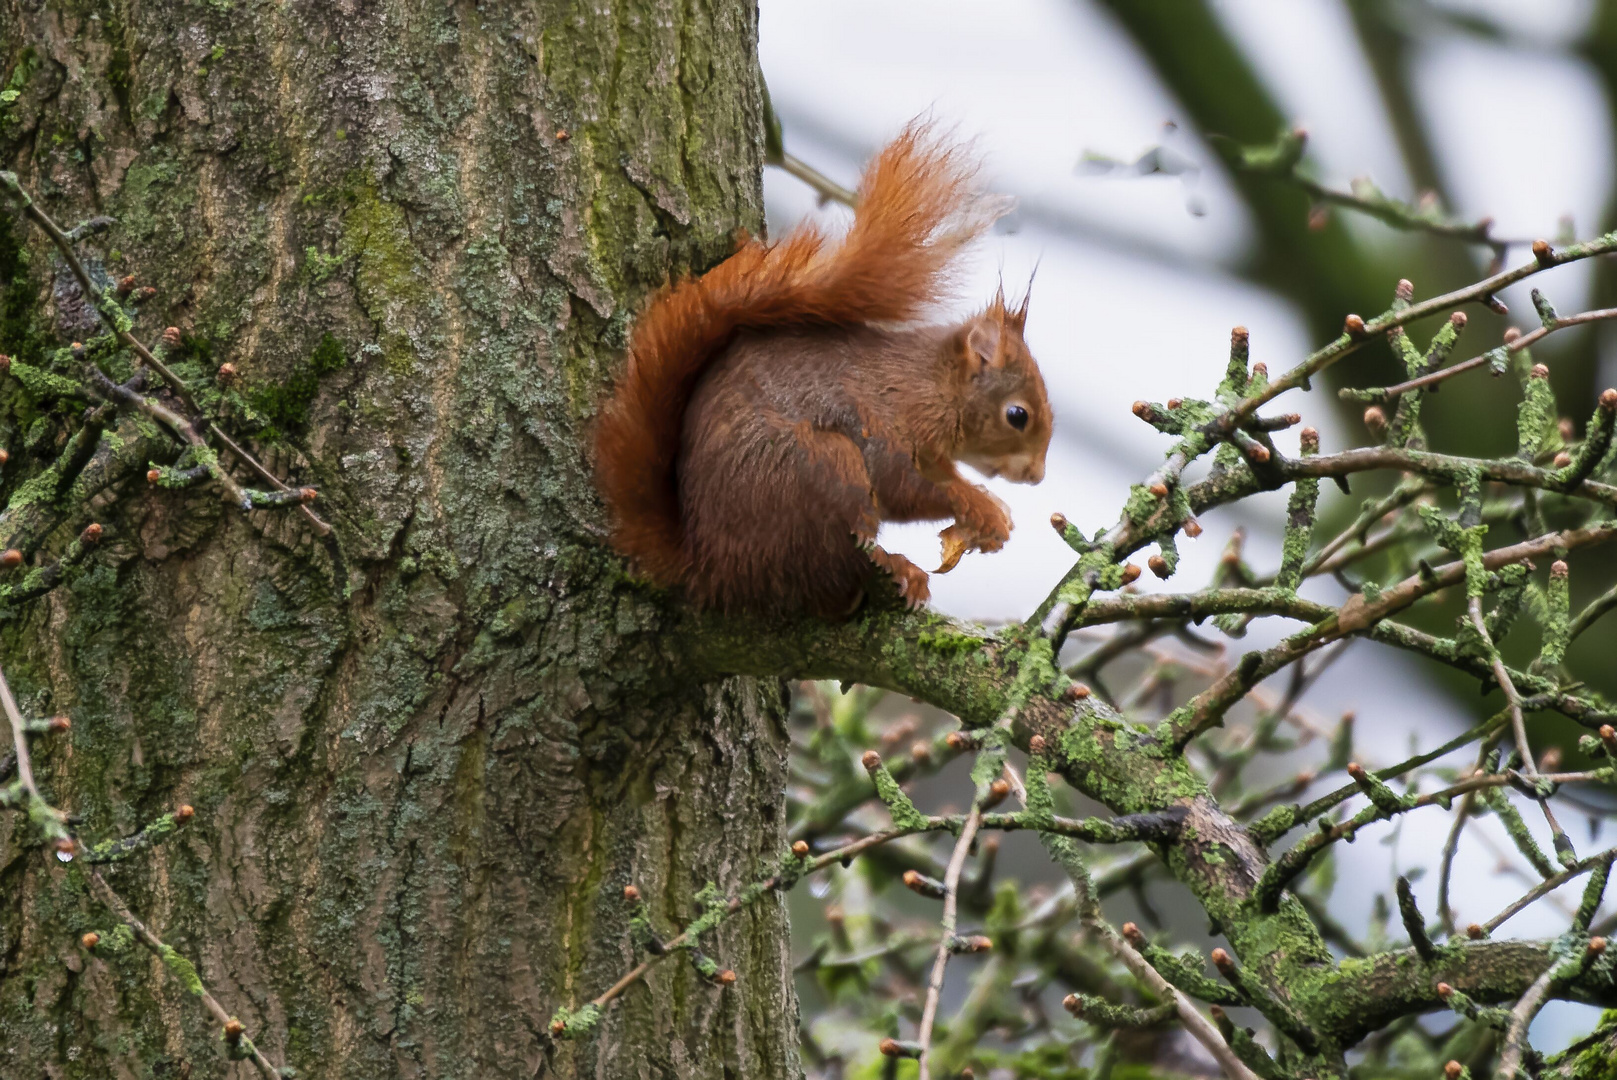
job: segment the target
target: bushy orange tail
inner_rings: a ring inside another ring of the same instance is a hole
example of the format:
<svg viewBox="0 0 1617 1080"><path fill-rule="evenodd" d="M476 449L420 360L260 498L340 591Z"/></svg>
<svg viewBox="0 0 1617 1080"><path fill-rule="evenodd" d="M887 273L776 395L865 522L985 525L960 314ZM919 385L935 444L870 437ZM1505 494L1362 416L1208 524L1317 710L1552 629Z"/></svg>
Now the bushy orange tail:
<svg viewBox="0 0 1617 1080"><path fill-rule="evenodd" d="M675 471L685 410L702 373L740 329L816 325L845 326L914 320L950 292L950 270L955 257L1004 213L1004 201L980 196L972 188L978 162L966 151L937 136L929 124L912 123L864 171L854 221L839 244L829 244L817 225L801 224L775 246L749 239L735 254L701 277L682 281L653 299L634 327L626 367L598 420L595 435L597 485L612 516L614 546L645 575L663 586L681 582L689 569Z"/></svg>

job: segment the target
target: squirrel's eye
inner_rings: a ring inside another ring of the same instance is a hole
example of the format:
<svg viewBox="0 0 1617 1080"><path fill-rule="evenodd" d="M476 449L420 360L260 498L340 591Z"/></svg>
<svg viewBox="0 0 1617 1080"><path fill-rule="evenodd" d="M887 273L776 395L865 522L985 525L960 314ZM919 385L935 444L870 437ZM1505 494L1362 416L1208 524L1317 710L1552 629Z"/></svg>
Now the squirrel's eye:
<svg viewBox="0 0 1617 1080"><path fill-rule="evenodd" d="M1005 414L1007 422L1014 428L1020 431L1026 428L1028 420L1028 414L1026 409L1019 405L1012 405L1007 407Z"/></svg>

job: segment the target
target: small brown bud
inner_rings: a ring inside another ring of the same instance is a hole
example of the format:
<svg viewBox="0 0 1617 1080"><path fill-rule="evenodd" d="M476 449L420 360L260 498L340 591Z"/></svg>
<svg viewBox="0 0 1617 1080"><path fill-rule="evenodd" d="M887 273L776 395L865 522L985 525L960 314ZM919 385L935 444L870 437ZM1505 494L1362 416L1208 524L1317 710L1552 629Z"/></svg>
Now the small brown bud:
<svg viewBox="0 0 1617 1080"><path fill-rule="evenodd" d="M116 288L118 295L122 296L126 296L131 292L135 285L136 279L134 275L130 274L120 279Z"/></svg>
<svg viewBox="0 0 1617 1080"><path fill-rule="evenodd" d="M81 936L81 944L84 949L89 950L94 950L99 943L100 939L98 932L90 931Z"/></svg>
<svg viewBox="0 0 1617 1080"><path fill-rule="evenodd" d="M51 733L62 733L70 730L72 725L69 717L65 715L59 715L54 717L49 721L48 728Z"/></svg>
<svg viewBox="0 0 1617 1080"><path fill-rule="evenodd" d="M1087 685L1079 682L1073 682L1068 685L1064 694L1068 700L1082 700L1090 696L1091 690Z"/></svg>
<svg viewBox="0 0 1617 1080"><path fill-rule="evenodd" d="M806 841L798 840L792 844L791 849L794 856L800 859L805 858L810 854L810 846Z"/></svg>
<svg viewBox="0 0 1617 1080"><path fill-rule="evenodd" d="M1554 468L1559 469L1567 467L1572 463L1573 459L1571 454L1565 451L1561 451L1556 454L1552 463Z"/></svg>
<svg viewBox="0 0 1617 1080"><path fill-rule="evenodd" d="M1317 203L1310 208L1306 221L1307 226L1310 231L1319 232L1326 228L1330 219L1330 209L1328 205L1321 203Z"/></svg>
<svg viewBox="0 0 1617 1080"><path fill-rule="evenodd" d="M1044 753L1046 749L1046 742L1043 736L1039 734L1034 734L1029 741L1029 752L1035 755L1039 755Z"/></svg>
<svg viewBox="0 0 1617 1080"><path fill-rule="evenodd" d="M243 1024L236 1017L231 1017L224 1023L223 1032L226 1039L233 1042L239 1040L244 1033L245 1029Z"/></svg>
<svg viewBox="0 0 1617 1080"><path fill-rule="evenodd" d="M0 552L0 567L11 569L20 565L23 561L23 556L21 552L15 548L11 548Z"/></svg>
<svg viewBox="0 0 1617 1080"><path fill-rule="evenodd" d="M1303 450L1310 452L1317 451L1320 444L1319 432L1311 427L1304 427L1299 434L1300 445Z"/></svg>
<svg viewBox="0 0 1617 1080"><path fill-rule="evenodd" d="M318 497L317 489L305 486L298 489L300 501L305 504L314 502Z"/></svg>
<svg viewBox="0 0 1617 1080"><path fill-rule="evenodd" d="M1194 518L1186 518L1181 525L1181 529L1186 536L1193 539L1198 537L1202 534L1203 530L1198 521Z"/></svg>
<svg viewBox="0 0 1617 1080"><path fill-rule="evenodd" d="M982 809L986 810L991 809L1003 802L1010 792L1010 785L1005 779L1000 778L993 781L990 785L982 803Z"/></svg>
<svg viewBox="0 0 1617 1080"><path fill-rule="evenodd" d="M147 471L146 477L149 483L154 484L158 483L162 475L159 469L153 468Z"/></svg>
<svg viewBox="0 0 1617 1080"><path fill-rule="evenodd" d="M174 818L177 824L185 824L189 822L193 819L195 812L193 807L189 804L183 804L174 811Z"/></svg>
<svg viewBox="0 0 1617 1080"><path fill-rule="evenodd" d="M238 373L236 367L231 363L227 362L220 365L216 374L217 381L223 384L231 384L236 378Z"/></svg>
<svg viewBox="0 0 1617 1080"><path fill-rule="evenodd" d="M180 330L176 327L171 326L164 329L163 342L168 348L178 348L182 343L182 335Z"/></svg>
<svg viewBox="0 0 1617 1080"><path fill-rule="evenodd" d="M1053 529L1059 533L1064 533L1068 525L1068 519L1062 514L1058 512L1050 514L1050 523Z"/></svg>
<svg viewBox="0 0 1617 1080"><path fill-rule="evenodd" d="M1346 767L1346 771L1353 779L1358 780L1363 778L1367 773L1362 765L1357 762L1349 762Z"/></svg>
<svg viewBox="0 0 1617 1080"><path fill-rule="evenodd" d="M945 895L945 888L943 884L913 869L905 871L901 880L907 888L921 896L933 899L942 899Z"/></svg>
<svg viewBox="0 0 1617 1080"><path fill-rule="evenodd" d="M1160 482L1150 485L1148 490L1154 496L1158 498L1165 498L1168 494L1168 489L1166 485Z"/></svg>
<svg viewBox="0 0 1617 1080"><path fill-rule="evenodd" d="M1558 771L1562 763L1563 755L1560 748L1552 746L1545 750L1539 763L1540 771L1551 773Z"/></svg>
<svg viewBox="0 0 1617 1080"><path fill-rule="evenodd" d="M1512 344L1520 338L1522 331L1518 328L1513 326L1505 329L1503 333L1503 340L1506 345Z"/></svg>
<svg viewBox="0 0 1617 1080"><path fill-rule="evenodd" d="M868 771L873 772L880 768L882 762L880 754L873 750L868 750L862 755L861 760L862 765Z"/></svg>
<svg viewBox="0 0 1617 1080"><path fill-rule="evenodd" d="M1148 559L1148 567L1155 575L1161 579L1166 579L1171 576L1171 571L1166 560L1160 555L1153 554Z"/></svg>
<svg viewBox="0 0 1617 1080"><path fill-rule="evenodd" d="M1414 287L1412 282L1408 279L1400 279L1395 286L1395 299L1405 302L1409 302L1413 300L1414 292Z"/></svg>
<svg viewBox="0 0 1617 1080"><path fill-rule="evenodd" d="M1251 372L1252 378L1267 378L1268 372L1266 364L1262 362L1252 364Z"/></svg>
<svg viewBox="0 0 1617 1080"><path fill-rule="evenodd" d="M1607 947L1607 939L1601 936L1594 936L1588 941L1587 949L1590 954L1597 956L1603 953Z"/></svg>
<svg viewBox="0 0 1617 1080"><path fill-rule="evenodd" d="M950 943L950 951L956 954L976 954L991 951L993 946L992 939L983 935L971 935L954 938Z"/></svg>
<svg viewBox="0 0 1617 1080"><path fill-rule="evenodd" d="M1210 958L1214 965L1222 971L1234 968L1234 961L1227 951L1222 948L1216 948L1210 953Z"/></svg>
<svg viewBox="0 0 1617 1080"><path fill-rule="evenodd" d="M84 348L83 343L78 341L74 341L70 343L70 349L75 352L82 351Z"/></svg>
<svg viewBox="0 0 1617 1080"><path fill-rule="evenodd" d="M1599 395L1598 402L1600 408L1606 411L1617 411L1617 388L1608 388ZM4 464L1 460L0 464Z"/></svg>
<svg viewBox="0 0 1617 1080"><path fill-rule="evenodd" d="M1555 262L1553 250L1550 244L1541 238L1532 242L1531 249L1535 259L1541 267L1553 266Z"/></svg>
<svg viewBox="0 0 1617 1080"><path fill-rule="evenodd" d="M724 969L719 972L716 977L718 984L726 986L733 985L737 980L737 974L731 969Z"/></svg>
<svg viewBox="0 0 1617 1080"><path fill-rule="evenodd" d="M1349 314L1344 321L1344 331L1350 338L1361 339L1366 336L1366 326L1362 317L1356 314Z"/></svg>
<svg viewBox="0 0 1617 1080"><path fill-rule="evenodd" d="M0 466L2 466L9 461L9 452L1 447L0 449Z"/></svg>
<svg viewBox="0 0 1617 1080"><path fill-rule="evenodd" d="M1381 407L1372 405L1364 410L1362 418L1365 425L1371 434L1379 438L1386 432L1388 425L1387 417Z"/></svg>
<svg viewBox="0 0 1617 1080"><path fill-rule="evenodd" d="M1075 1017L1081 1017L1082 1009L1082 998L1076 993L1071 993L1062 999L1062 1004L1065 1009Z"/></svg>
<svg viewBox="0 0 1617 1080"><path fill-rule="evenodd" d="M558 129L555 134L556 141L561 142L567 141L570 137L570 133L565 129Z"/></svg>
<svg viewBox="0 0 1617 1080"><path fill-rule="evenodd" d="M1481 924L1475 923L1470 923L1465 929L1466 936L1471 940L1482 940L1486 935L1486 930Z"/></svg>
<svg viewBox="0 0 1617 1080"><path fill-rule="evenodd" d="M1263 444L1253 443L1248 450L1248 455L1253 461L1261 464L1269 461L1271 456L1270 451Z"/></svg>
<svg viewBox="0 0 1617 1080"><path fill-rule="evenodd" d="M1125 939L1132 945L1137 947L1145 942L1145 936L1136 923L1131 921L1123 924L1121 931Z"/></svg>
<svg viewBox="0 0 1617 1080"><path fill-rule="evenodd" d="M1608 756L1617 757L1617 729L1609 724L1603 724L1598 732L1606 750Z"/></svg>
<svg viewBox="0 0 1617 1080"><path fill-rule="evenodd" d="M945 742L951 749L957 752L962 752L971 747L972 740L960 731L950 731L945 736Z"/></svg>
<svg viewBox="0 0 1617 1080"><path fill-rule="evenodd" d="M1171 410L1175 410L1181 407L1182 403L1182 399L1176 397L1167 399L1166 406Z"/></svg>
<svg viewBox="0 0 1617 1080"><path fill-rule="evenodd" d="M641 892L635 885L629 884L624 887L623 892L623 898L627 901L631 903L639 901L641 897Z"/></svg>
<svg viewBox="0 0 1617 1080"><path fill-rule="evenodd" d="M103 527L98 523L92 522L81 531L79 539L83 544L94 544L99 542L103 534Z"/></svg>
<svg viewBox="0 0 1617 1080"><path fill-rule="evenodd" d="M925 741L915 741L910 748L910 756L915 763L922 766L930 764L932 760L932 752L931 745Z"/></svg>
<svg viewBox="0 0 1617 1080"><path fill-rule="evenodd" d="M1454 992L1454 988L1445 982L1439 982L1436 987L1436 991L1440 999L1446 1000L1452 996Z"/></svg>
<svg viewBox="0 0 1617 1080"><path fill-rule="evenodd" d="M1132 406L1132 412L1138 417L1142 419L1149 419L1154 413L1149 403L1143 400L1136 400Z"/></svg>
<svg viewBox="0 0 1617 1080"><path fill-rule="evenodd" d="M1456 311L1451 314L1449 322L1458 330L1462 329L1467 325L1468 317L1464 312Z"/></svg>
<svg viewBox="0 0 1617 1080"><path fill-rule="evenodd" d="M1245 343L1249 337L1249 329L1242 325L1237 325L1231 329L1231 337L1232 343L1237 344Z"/></svg>
<svg viewBox="0 0 1617 1080"><path fill-rule="evenodd" d="M1142 571L1138 565L1131 563L1127 563L1123 568L1122 579L1122 583L1126 585L1131 583L1138 579Z"/></svg>
<svg viewBox="0 0 1617 1080"><path fill-rule="evenodd" d="M1530 377L1536 379L1547 379L1549 376L1549 370L1547 366L1543 364L1535 364L1530 372Z"/></svg>
<svg viewBox="0 0 1617 1080"><path fill-rule="evenodd" d="M906 1048L896 1040L891 1038L886 1038L881 1041L878 1048L881 1054L888 1057L907 1057Z"/></svg>
<svg viewBox="0 0 1617 1080"><path fill-rule="evenodd" d="M1444 1066L1444 1072L1445 1080L1457 1080L1465 1069L1458 1060L1450 1060Z"/></svg>
<svg viewBox="0 0 1617 1080"><path fill-rule="evenodd" d="M551 1021L550 1030L552 1035L559 1037L565 1032L565 1022L559 1019Z"/></svg>
<svg viewBox="0 0 1617 1080"><path fill-rule="evenodd" d="M1558 559L1551 565L1550 572L1552 578L1567 578L1569 571L1568 565L1563 561Z"/></svg>

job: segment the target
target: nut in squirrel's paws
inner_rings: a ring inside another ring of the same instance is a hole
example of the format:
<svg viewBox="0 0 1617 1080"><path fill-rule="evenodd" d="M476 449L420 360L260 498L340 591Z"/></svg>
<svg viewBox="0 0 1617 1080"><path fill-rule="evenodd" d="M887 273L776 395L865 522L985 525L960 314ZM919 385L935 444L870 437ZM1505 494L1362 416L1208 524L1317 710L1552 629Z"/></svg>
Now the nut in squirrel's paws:
<svg viewBox="0 0 1617 1080"><path fill-rule="evenodd" d="M947 573L955 567L966 552L973 550L992 552L999 550L1008 538L1010 521L1006 517L1003 530L996 528L985 532L964 523L958 522L944 529L939 535L942 545L942 561L934 573Z"/></svg>

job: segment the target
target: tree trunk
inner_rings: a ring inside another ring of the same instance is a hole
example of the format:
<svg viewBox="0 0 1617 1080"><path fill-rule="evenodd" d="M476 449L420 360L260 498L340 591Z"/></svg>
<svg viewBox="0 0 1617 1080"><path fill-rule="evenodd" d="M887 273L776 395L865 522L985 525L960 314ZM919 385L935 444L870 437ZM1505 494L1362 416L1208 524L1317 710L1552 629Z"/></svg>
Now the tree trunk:
<svg viewBox="0 0 1617 1080"><path fill-rule="evenodd" d="M660 638L671 615L607 554L584 433L641 297L676 273L721 259L738 228L761 228L762 101L754 5L734 0L447 4L428 0L8 0L0 5L0 52L17 95L0 116L0 154L49 213L66 224L107 213L118 223L82 249L107 274L157 288L135 333L148 342L172 324L186 335L176 364L215 416L291 483L313 485L334 534L323 539L297 510L239 513L209 487L148 488L144 442L124 455L97 504L59 507L63 525L38 557L93 517L108 537L73 585L8 615L0 658L27 712L70 714L72 732L34 741L45 796L79 816L86 840L125 836L180 802L196 806L195 822L170 841L106 868L107 879L243 1022L267 1056L307 1077L779 1077L797 1074L797 1030L783 905L767 899L726 923L703 947L740 979L723 989L676 956L626 992L587 1040L553 1042L551 1015L594 998L636 963L623 887L637 884L665 936L700 913L697 894L709 880L732 892L783 850L784 698L776 680L703 683ZM80 949L78 935L114 925L74 867L45 856L24 814L0 816L0 1076L25 1077L247 1076L221 1052L217 1026L148 952ZM0 248L0 349L50 369L57 346L98 333L41 235L8 213ZM83 410L11 380L0 391L9 495L49 461ZM0 541L18 530L12 507L0 516Z"/></svg>

